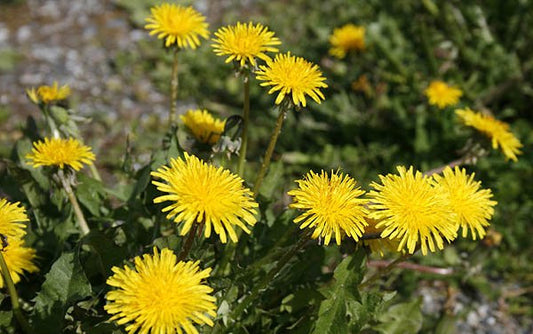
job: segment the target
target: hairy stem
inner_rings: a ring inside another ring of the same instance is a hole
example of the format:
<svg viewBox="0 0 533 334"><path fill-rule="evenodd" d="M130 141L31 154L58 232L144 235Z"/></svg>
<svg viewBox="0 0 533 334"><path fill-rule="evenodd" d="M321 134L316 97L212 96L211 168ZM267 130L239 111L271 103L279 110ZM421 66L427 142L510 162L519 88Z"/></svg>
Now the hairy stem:
<svg viewBox="0 0 533 334"><path fill-rule="evenodd" d="M272 133L269 144L266 151L261 167L254 184L254 190L253 188L254 197L257 197L263 180L270 163L271 157L275 147L278 138L281 131L282 125L287 112L288 108L286 104L282 104L280 107L278 116L275 127Z"/></svg>
<svg viewBox="0 0 533 334"><path fill-rule="evenodd" d="M90 231L86 220L77 200L73 190L70 184L66 179L64 174L62 170L58 174L59 178L64 189L73 208L79 225L83 236L87 235Z"/></svg>
<svg viewBox="0 0 533 334"><path fill-rule="evenodd" d="M171 77L170 108L169 121L169 125L171 126L175 125L176 121L177 97L179 83L178 78L178 56L179 48L175 46L173 56L173 61Z"/></svg>
<svg viewBox="0 0 533 334"><path fill-rule="evenodd" d="M248 131L250 108L250 104L249 93L250 89L249 85L250 77L249 73L247 72L244 77L243 82L244 97L243 106L243 126L241 138L241 146L239 154L238 169L238 174L242 177L244 177L244 167L246 159L247 146L248 140Z"/></svg>
<svg viewBox="0 0 533 334"><path fill-rule="evenodd" d="M193 243L199 223L193 223L193 224L189 232L185 243L179 255L178 256L178 261L183 261L188 255L192 247ZM203 223L200 224L203 228Z"/></svg>

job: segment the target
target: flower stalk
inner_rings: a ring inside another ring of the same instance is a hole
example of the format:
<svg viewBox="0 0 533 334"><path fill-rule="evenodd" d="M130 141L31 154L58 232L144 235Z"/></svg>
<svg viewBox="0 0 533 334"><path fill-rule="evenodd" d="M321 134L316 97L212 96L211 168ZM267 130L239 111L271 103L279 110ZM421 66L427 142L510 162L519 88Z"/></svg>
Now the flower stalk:
<svg viewBox="0 0 533 334"><path fill-rule="evenodd" d="M170 108L169 123L171 126L176 124L176 119L177 99L179 82L178 79L178 67L179 63L178 58L178 53L180 49L176 46L173 53L173 61L171 77L171 88L170 97L171 99L170 104Z"/></svg>
<svg viewBox="0 0 533 334"><path fill-rule="evenodd" d="M21 311L20 306L17 290L16 289L3 254L4 245L2 246L2 250L0 250L0 267L4 281L8 291L11 300L12 308L13 313L20 327L24 333L28 334L32 333L29 324L25 318Z"/></svg>
<svg viewBox="0 0 533 334"><path fill-rule="evenodd" d="M59 170L58 174L57 174L62 186L65 191L70 202L74 210L79 225L83 236L89 234L90 230L86 220L78 202L75 195L71 185L66 178L62 170Z"/></svg>
<svg viewBox="0 0 533 334"><path fill-rule="evenodd" d="M248 131L250 108L250 99L249 97L250 93L250 89L249 85L250 77L249 70L244 74L243 83L244 98L243 105L243 126L241 138L241 146L239 154L238 168L237 173L242 177L244 177L244 167L246 159L247 146L248 140Z"/></svg>
<svg viewBox="0 0 533 334"><path fill-rule="evenodd" d="M279 108L279 114L277 119L276 124L271 136L270 141L265 154L260 170L256 178L254 185L253 194L254 192L254 199L258 195L260 188L267 170L269 166L272 155L283 124L284 119L285 119L289 104L284 101Z"/></svg>
<svg viewBox="0 0 533 334"><path fill-rule="evenodd" d="M185 260L189 253L192 247L195 236L198 229L198 224L194 223L191 228L189 232L185 243L182 249L182 250L178 256L177 261L181 261ZM201 223L200 234L203 227L203 223Z"/></svg>

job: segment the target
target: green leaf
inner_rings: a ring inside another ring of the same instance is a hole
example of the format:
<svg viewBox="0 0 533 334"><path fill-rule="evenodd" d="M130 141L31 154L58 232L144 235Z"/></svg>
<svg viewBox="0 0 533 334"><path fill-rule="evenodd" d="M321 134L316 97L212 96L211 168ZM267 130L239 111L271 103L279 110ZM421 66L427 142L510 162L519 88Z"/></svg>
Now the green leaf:
<svg viewBox="0 0 533 334"><path fill-rule="evenodd" d="M141 169L137 172L136 177L137 181L135 184L133 191L132 191L128 201L130 204L133 203L136 198L145 190L148 185L150 181L151 177L150 172L151 174L152 169L151 165L146 165Z"/></svg>
<svg viewBox="0 0 533 334"><path fill-rule="evenodd" d="M78 184L75 189L76 196L80 203L94 216L101 216L100 211L103 205L102 199L105 192L103 185L100 181L97 180L85 175L86 174L78 173Z"/></svg>
<svg viewBox="0 0 533 334"><path fill-rule="evenodd" d="M421 298L417 298L411 302L398 304L394 305L378 319L381 323L373 328L380 333L387 334L417 333L421 329L423 320L421 310Z"/></svg>
<svg viewBox="0 0 533 334"><path fill-rule="evenodd" d="M360 302L349 302L347 306L347 313L351 316L350 331L354 333L362 330L371 323L375 323L377 318L384 312L385 308L396 294L396 292L390 292L390 293L379 291L374 291L370 292L366 292L362 294Z"/></svg>
<svg viewBox="0 0 533 334"><path fill-rule="evenodd" d="M62 254L60 258L53 264L50 270L46 275L41 290L35 298L35 303L34 312L32 316L33 320L34 333L38 334L61 333L65 319L65 314L69 306L91 294L91 287L84 273L78 258L74 253L71 252Z"/></svg>
<svg viewBox="0 0 533 334"><path fill-rule="evenodd" d="M269 170L263 181L260 192L263 197L268 198L272 198L275 190L283 181L283 175L284 169L282 161L277 161L270 164Z"/></svg>
<svg viewBox="0 0 533 334"><path fill-rule="evenodd" d="M91 231L91 233L85 237L85 241L90 245L98 257L98 261L100 262L105 271L104 275L108 276L112 274L111 268L119 264L127 257L127 253L125 248L117 246L108 236L100 232L96 231Z"/></svg>
<svg viewBox="0 0 533 334"><path fill-rule="evenodd" d="M324 292L327 298L320 305L318 317L313 333L319 334L328 334L326 333L336 334L349 333L348 325L349 319L347 312L347 303L359 301L360 297L357 287L363 278L364 270L365 254L363 249L359 249L356 253L344 259L337 267L334 273L335 282Z"/></svg>
<svg viewBox="0 0 533 334"><path fill-rule="evenodd" d="M0 311L0 328L8 328L11 324L13 316L13 315L12 311Z"/></svg>

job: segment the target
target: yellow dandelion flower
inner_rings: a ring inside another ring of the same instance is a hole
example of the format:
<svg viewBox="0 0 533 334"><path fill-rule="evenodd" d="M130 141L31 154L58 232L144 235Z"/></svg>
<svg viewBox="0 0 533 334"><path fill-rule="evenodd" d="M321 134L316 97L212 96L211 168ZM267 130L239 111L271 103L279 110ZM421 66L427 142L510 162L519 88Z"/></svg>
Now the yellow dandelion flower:
<svg viewBox="0 0 533 334"><path fill-rule="evenodd" d="M399 239L379 238L373 239L364 239L363 244L369 247L372 253L375 253L382 257L388 252L397 252L400 241ZM375 234L379 235L383 232L384 228L376 228L377 221L369 218L367 218L368 225L365 227L364 234L365 235Z"/></svg>
<svg viewBox="0 0 533 334"><path fill-rule="evenodd" d="M19 282L24 272L33 273L39 270L37 266L33 262L36 256L36 253L34 249L23 246L23 242L21 239L13 238L7 238L7 246L1 250L10 273L12 279L15 284ZM0 288L4 288L4 282L3 277L0 273Z"/></svg>
<svg viewBox="0 0 533 334"><path fill-rule="evenodd" d="M199 270L199 261L193 262L178 262L175 254L170 250L165 248L160 252L154 247L154 255L145 254L134 258L135 269L128 266L111 268L114 274L107 279L107 284L118 289L106 293L107 304L103 307L119 325L125 325L127 333L177 333L198 334L194 324L214 326L211 318L216 316L215 297L211 296L213 289L201 282L210 276L211 268Z"/></svg>
<svg viewBox="0 0 533 334"><path fill-rule="evenodd" d="M51 87L46 85L40 86L37 89L33 88L26 90L27 94L31 101L38 105L41 102L48 104L54 102L63 100L67 98L71 93L70 86L66 85L59 87L58 82L54 81Z"/></svg>
<svg viewBox="0 0 533 334"><path fill-rule="evenodd" d="M20 238L26 234L24 230L26 226L25 222L29 221L24 208L19 206L19 202L14 203L10 203L5 199L1 198L0 201L0 234L6 237L11 238Z"/></svg>
<svg viewBox="0 0 533 334"><path fill-rule="evenodd" d="M32 153L27 154L26 157L30 161L26 162L36 168L40 166L56 166L63 169L67 165L78 171L83 167L83 164L91 164L95 157L90 147L84 145L76 139L72 138L65 139L59 138L45 138L43 143L43 141L34 142Z"/></svg>
<svg viewBox="0 0 533 334"><path fill-rule="evenodd" d="M272 59L265 53L268 52L278 53L278 49L273 46L280 45L281 41L276 37L274 37L274 32L268 30L268 28L258 23L254 26L251 22L243 24L239 22L234 26L221 27L215 34L217 38L212 41L216 42L213 45L215 54L219 56L229 56L225 62L228 63L234 60L240 62L240 66L244 67L247 61L255 68L257 58L267 61Z"/></svg>
<svg viewBox="0 0 533 334"><path fill-rule="evenodd" d="M165 46L169 47L175 43L180 48L187 48L196 49L200 44L199 36L205 39L209 37L208 25L205 21L205 17L193 8L167 3L160 4L151 8L151 16L147 18L145 28L150 31L150 35L157 35L157 39L165 39Z"/></svg>
<svg viewBox="0 0 533 334"><path fill-rule="evenodd" d="M454 105L458 103L459 99L463 94L461 90L448 85L442 81L436 80L432 81L424 93L429 98L429 104L433 105L437 105L441 109L442 109L448 106Z"/></svg>
<svg viewBox="0 0 533 334"><path fill-rule="evenodd" d="M389 174L385 176L380 175L381 184L372 181L371 185L375 190L368 192L371 198L369 207L370 211L369 217L379 221L376 225L378 229L384 227L381 237L392 239L400 239L398 251L406 248L410 254L414 253L416 246L420 245L422 253L426 256L428 248L433 252L437 249L443 249L443 238L449 242L455 239L457 235L457 225L446 194L439 189L432 186L429 178L418 171L414 172L412 167L407 170L402 166L398 166L399 175L393 175Z"/></svg>
<svg viewBox="0 0 533 334"><path fill-rule="evenodd" d="M224 130L225 124L225 120L216 119L206 110L188 110L185 114L180 116L180 118L184 124L192 133L198 141L211 145L215 144L219 139Z"/></svg>
<svg viewBox="0 0 533 334"><path fill-rule="evenodd" d="M365 49L365 27L357 26L353 24L348 24L338 28L334 29L333 34L329 37L329 41L332 47L329 51L330 54L340 59L343 59L349 51L356 51Z"/></svg>
<svg viewBox="0 0 533 334"><path fill-rule="evenodd" d="M268 93L271 94L279 90L275 103L280 104L287 95L292 95L292 102L296 105L306 106L306 95L310 96L314 101L320 104L324 97L319 88L326 88L327 84L323 82L326 80L323 76L317 65L311 63L300 57L293 56L289 53L285 54L276 54L274 61L267 61L267 66L263 65L259 66L260 70L256 73L258 80L264 81L260 86L273 86Z"/></svg>
<svg viewBox="0 0 533 334"><path fill-rule="evenodd" d="M361 236L367 223L365 217L368 213L365 207L366 200L360 198L365 192L356 186L356 181L348 175L338 172L331 172L331 177L323 171L318 175L311 171L302 179L296 181L300 188L289 191L288 194L293 197L293 202L289 207L305 211L293 221L297 224L301 222L300 228L315 228L311 238L323 237L325 246L329 244L330 240L334 235L337 244L340 245L343 233L358 241Z"/></svg>
<svg viewBox="0 0 533 334"><path fill-rule="evenodd" d="M226 243L227 239L226 232L234 243L238 240L233 226L238 226L247 233L251 233L247 225L254 226L257 220L255 216L258 205L254 200L252 192L247 188L243 186L243 181L240 177L221 167L217 167L207 164L195 156L185 153L185 159L171 159L170 166L163 166L151 174L162 179L166 183L155 181L151 182L160 190L169 194L155 198L153 203L159 203L170 200L172 204L164 208L162 212L168 212L167 219L174 217L174 221L185 223L180 234L185 235L190 229L194 223L205 223L204 235L209 238L212 228L219 235L222 242Z"/></svg>
<svg viewBox="0 0 533 334"><path fill-rule="evenodd" d="M481 189L481 182L474 179L475 174L467 175L465 169L460 169L456 166L453 170L448 166L443 172L443 176L435 174L433 177L435 181L435 186L440 187L448 195L452 210L456 215L458 224L462 227L462 236L466 237L469 229L474 241L478 235L481 240L486 235L485 228L489 225L489 221L494 213L494 206L498 203L492 200L492 194L490 189Z"/></svg>
<svg viewBox="0 0 533 334"><path fill-rule="evenodd" d="M509 124L498 120L489 115L487 115L473 111L468 108L464 109L459 109L455 111L457 115L465 125L473 127L491 139L493 149L498 149L498 146L507 158L517 162L517 155L521 154L520 148L523 147L521 143L509 129Z"/></svg>

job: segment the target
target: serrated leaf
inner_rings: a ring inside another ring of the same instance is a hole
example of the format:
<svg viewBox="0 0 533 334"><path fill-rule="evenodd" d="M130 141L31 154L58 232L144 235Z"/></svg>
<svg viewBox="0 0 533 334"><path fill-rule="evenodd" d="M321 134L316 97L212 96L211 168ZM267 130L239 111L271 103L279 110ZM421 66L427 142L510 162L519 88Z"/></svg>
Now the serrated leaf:
<svg viewBox="0 0 533 334"><path fill-rule="evenodd" d="M375 330L381 333L386 334L416 333L421 330L423 317L421 311L421 299L419 298L412 301L412 302L397 304L393 306L379 317L380 324L374 327Z"/></svg>
<svg viewBox="0 0 533 334"><path fill-rule="evenodd" d="M318 334L336 334L349 333L348 323L350 322L347 311L347 303L355 302L360 300L360 296L357 287L363 278L365 254L363 250L359 249L356 253L344 259L337 267L334 273L334 282L328 289L324 291L327 297L320 305L318 317L313 333Z"/></svg>
<svg viewBox="0 0 533 334"><path fill-rule="evenodd" d="M45 280L40 291L35 299L34 313L32 314L34 333L38 334L61 333L65 317L65 313L69 306L91 294L91 287L84 273L78 258L73 252L62 254L60 258L53 264L50 270L45 276Z"/></svg>

